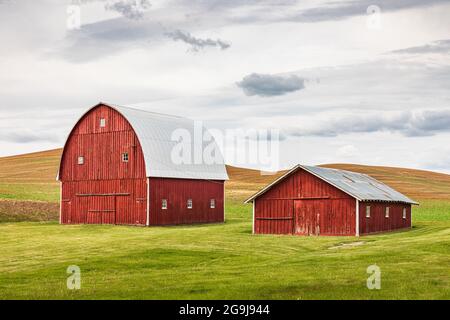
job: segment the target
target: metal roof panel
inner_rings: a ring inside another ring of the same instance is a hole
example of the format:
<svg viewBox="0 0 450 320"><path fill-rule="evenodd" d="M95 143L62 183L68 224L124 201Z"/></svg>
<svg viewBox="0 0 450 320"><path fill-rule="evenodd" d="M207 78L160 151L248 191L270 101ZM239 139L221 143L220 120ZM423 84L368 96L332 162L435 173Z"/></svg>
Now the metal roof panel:
<svg viewBox="0 0 450 320"><path fill-rule="evenodd" d="M215 180L228 180L228 176L222 155L213 137L211 141L206 142L202 140L202 151L207 146L213 145L214 149L218 151L216 155L215 163L209 164L204 161L178 164L173 161L171 156L173 147L179 142L172 140L172 135L175 130L180 129L186 130L190 135L192 143L194 136L195 121L189 119L177 116L168 115L157 113L101 102L84 113L80 120L93 109L101 105L105 105L117 111L124 116L133 128L140 142L145 160L146 172L147 177L154 177ZM203 132L208 132L206 128L202 127ZM59 169L57 179L59 181Z"/></svg>
<svg viewBox="0 0 450 320"><path fill-rule="evenodd" d="M216 163L209 164L204 161L195 164L193 151L191 163L175 163L172 158L172 150L179 142L172 140L172 135L178 128L190 133L191 141L191 150L193 150L194 131L194 121L186 118L150 112L132 108L108 104L106 104L121 113L129 122L135 131L140 142L145 159L147 176L152 177L180 178L187 179L196 179L227 180L228 177L224 162L223 157L214 139L208 142L202 141L202 151L208 145L213 143L216 150L219 150ZM204 133L207 129L203 127Z"/></svg>
<svg viewBox="0 0 450 320"><path fill-rule="evenodd" d="M368 175L344 170L335 169L313 166L297 165L282 176L261 190L245 201L246 203L252 201L257 197L263 194L273 186L297 170L302 169L312 174L325 181L344 192L361 201L378 201L397 202L414 204L418 204L418 203L383 183Z"/></svg>

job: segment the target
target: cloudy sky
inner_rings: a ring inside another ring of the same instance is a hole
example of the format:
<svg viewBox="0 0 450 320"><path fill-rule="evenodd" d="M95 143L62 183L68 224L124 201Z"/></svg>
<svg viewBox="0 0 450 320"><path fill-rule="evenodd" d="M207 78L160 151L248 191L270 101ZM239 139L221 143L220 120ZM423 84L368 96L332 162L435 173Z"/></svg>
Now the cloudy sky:
<svg viewBox="0 0 450 320"><path fill-rule="evenodd" d="M279 167L286 168L297 163L314 164L342 162L430 169L450 173L450 7L450 0L348 0L342 1L246 0L0 0L0 146L0 156L4 156L61 147L71 127L81 114L99 100L203 120L207 127L221 129L278 129L281 137Z"/></svg>

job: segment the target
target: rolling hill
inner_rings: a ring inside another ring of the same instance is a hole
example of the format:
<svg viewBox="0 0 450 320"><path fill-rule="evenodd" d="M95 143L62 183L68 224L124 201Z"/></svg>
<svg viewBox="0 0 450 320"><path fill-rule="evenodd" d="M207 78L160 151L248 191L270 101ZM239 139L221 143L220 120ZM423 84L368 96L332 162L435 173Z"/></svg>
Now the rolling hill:
<svg viewBox="0 0 450 320"><path fill-rule="evenodd" d="M0 199L28 200L51 202L58 202L59 194L59 184L55 179L61 153L61 149L46 151L22 155L0 158ZM376 166L369 166L350 164L325 164L324 167L336 168L368 174L414 199L421 200L425 199L444 200L450 200L450 175L422 170ZM265 175L256 170L227 166L230 179L226 184L228 198L234 200L241 201L285 172L281 171L272 175Z"/></svg>

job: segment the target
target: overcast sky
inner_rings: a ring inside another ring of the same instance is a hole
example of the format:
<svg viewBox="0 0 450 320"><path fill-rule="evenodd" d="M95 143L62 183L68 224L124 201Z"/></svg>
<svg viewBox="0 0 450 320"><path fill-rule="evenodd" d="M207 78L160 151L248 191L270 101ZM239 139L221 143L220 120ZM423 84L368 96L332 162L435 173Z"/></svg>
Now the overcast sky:
<svg viewBox="0 0 450 320"><path fill-rule="evenodd" d="M71 127L83 112L100 101L104 101L203 120L208 127L221 129L252 128L275 128L281 131L280 167L285 168L298 163L307 164L336 163L341 162L429 169L450 173L450 1L428 0L297 1L293 0L61 0L0 0L0 146L0 156L4 156L61 147ZM81 26L77 29L76 8L80 8Z"/></svg>

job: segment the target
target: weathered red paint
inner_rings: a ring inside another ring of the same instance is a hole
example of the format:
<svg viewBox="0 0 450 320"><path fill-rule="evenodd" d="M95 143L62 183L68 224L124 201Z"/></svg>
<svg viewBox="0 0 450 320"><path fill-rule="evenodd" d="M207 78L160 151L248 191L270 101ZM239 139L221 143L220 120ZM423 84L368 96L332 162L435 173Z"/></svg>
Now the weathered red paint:
<svg viewBox="0 0 450 320"><path fill-rule="evenodd" d="M359 205L360 217L359 215L360 234L376 233L400 229L411 228L411 205L409 204L378 202L360 202ZM370 218L366 217L366 206L370 206ZM386 207L389 207L389 218L386 217ZM403 218L403 209L406 208L406 218Z"/></svg>
<svg viewBox="0 0 450 320"><path fill-rule="evenodd" d="M254 233L265 234L327 235L348 236L358 234L356 221L357 213L357 200L351 196L301 168L274 185L264 193L254 199ZM371 218L365 218L365 203L359 203L359 234L385 231L411 227L411 204L406 204L371 202L372 210ZM390 206L390 217L385 219L384 212L386 206ZM407 219L402 218L403 208L407 208Z"/></svg>
<svg viewBox="0 0 450 320"><path fill-rule="evenodd" d="M78 224L82 223L105 224L147 225L147 212L148 190L150 190L149 217L149 225L212 222L222 222L224 218L223 204L224 198L224 181L216 181L160 178L147 178L145 170L145 161L139 140L130 124L119 112L105 105L99 105L83 116L73 129L64 148L59 177L62 183L61 204L61 224ZM168 199L168 210L161 210L161 199ZM193 199L193 209L186 209L187 199ZM122 155L125 151L129 156L128 162L122 162ZM84 164L78 165L78 156L84 156ZM106 127L100 127L100 119L106 119ZM210 199L215 199L215 209L210 208Z"/></svg>

